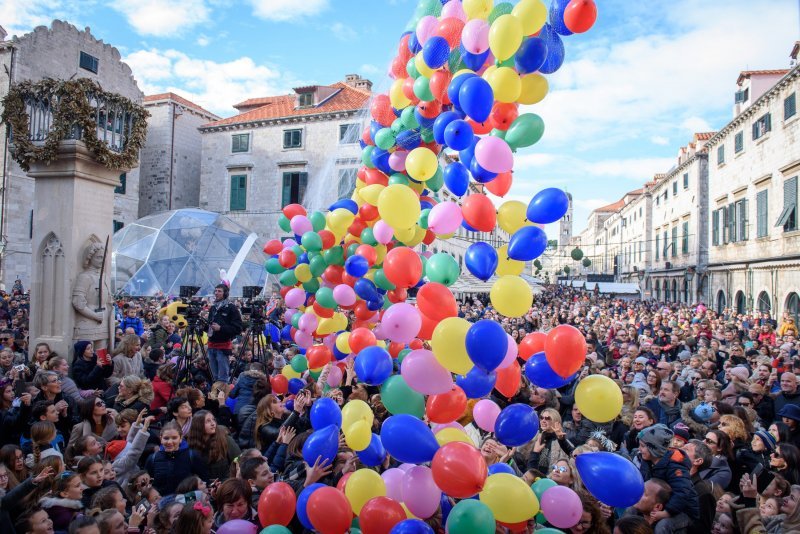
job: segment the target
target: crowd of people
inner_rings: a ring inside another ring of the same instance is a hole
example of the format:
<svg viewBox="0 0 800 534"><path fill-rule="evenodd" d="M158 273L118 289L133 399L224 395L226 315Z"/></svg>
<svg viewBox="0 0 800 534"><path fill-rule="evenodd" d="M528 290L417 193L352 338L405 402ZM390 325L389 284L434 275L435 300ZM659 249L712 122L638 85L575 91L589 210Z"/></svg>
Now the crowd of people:
<svg viewBox="0 0 800 534"><path fill-rule="evenodd" d="M297 494L317 482L334 487L348 474L365 466L342 437L335 461L306 463L301 450L311 431L309 412L315 400L327 396L341 406L357 398L373 408L375 434L390 414L382 403L380 388L361 383L350 358L337 388L324 380L333 363L316 378L304 372L305 387L293 394L274 392L272 380L302 349L267 334L267 350L261 358L245 345L242 303L229 298L223 283L203 309L208 358L199 354L186 366L180 326L158 311L167 303L156 299L128 299L119 301L117 339L112 355L96 355L91 341L75 340L74 355L56 354L44 342L27 347L28 297L20 290L0 301L0 419L0 522L7 533L194 533L225 532L224 524L240 519L262 529L257 511L260 494L274 481L286 481ZM458 314L469 321L496 319L518 343L530 333L569 323L587 337L586 362L577 380L558 389L539 388L524 377L511 398L495 390L488 396L500 406L523 402L536 409L541 429L532 442L510 449L475 424L471 411L475 398L458 421L490 467L499 463L529 484L546 477L580 495L584 513L570 533L714 532L718 534L800 532L800 410L798 326L788 314L776 321L768 312L751 314L670 303L609 298L561 286L550 286L537 298L529 313L518 319L502 318L482 297L464 300ZM624 510L600 503L584 488L574 458L591 451L607 451L624 456L638 466L645 481L644 492L636 504ZM591 374L603 374L618 383L625 401L619 417L601 425L584 418L574 401L577 382ZM436 513L425 521L434 532L442 533L455 500L444 496ZM498 524L496 532L531 532L548 526L541 518L516 527ZM268 308L268 321L279 322L284 310L277 296ZM389 455L374 469L380 473L401 464ZM293 532L307 531L296 515L288 527Z"/></svg>

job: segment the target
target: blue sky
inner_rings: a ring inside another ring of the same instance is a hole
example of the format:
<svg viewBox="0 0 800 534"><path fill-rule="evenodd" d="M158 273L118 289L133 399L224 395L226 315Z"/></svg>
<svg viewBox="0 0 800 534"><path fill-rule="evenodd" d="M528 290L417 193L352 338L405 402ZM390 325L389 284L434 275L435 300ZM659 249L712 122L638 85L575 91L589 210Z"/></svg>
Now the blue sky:
<svg viewBox="0 0 800 534"><path fill-rule="evenodd" d="M590 33L566 38L566 64L550 78L551 95L530 109L545 118L546 130L543 141L517 155L514 186L507 198L528 199L542 187L556 186L568 189L575 199L575 233L584 228L590 210L613 201L673 165L679 147L689 142L694 132L718 129L730 120L736 79L742 69L788 68L790 50L799 33L798 3L793 0L649 0L643 1L597 0L600 18ZM23 33L58 16L80 27L90 26L95 36L118 47L146 94L172 90L225 117L234 113L231 105L246 98L286 93L297 85L334 83L353 71L372 79L378 88L387 88L386 72L400 35L415 9L415 0L128 0L122 1L6 0L0 4L0 23L11 33Z"/></svg>

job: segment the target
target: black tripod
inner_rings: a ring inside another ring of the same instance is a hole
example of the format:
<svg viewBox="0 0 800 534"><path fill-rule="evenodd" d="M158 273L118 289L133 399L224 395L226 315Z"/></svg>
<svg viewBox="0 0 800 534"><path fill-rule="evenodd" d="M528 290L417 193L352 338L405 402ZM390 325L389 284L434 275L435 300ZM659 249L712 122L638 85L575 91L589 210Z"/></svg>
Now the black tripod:
<svg viewBox="0 0 800 534"><path fill-rule="evenodd" d="M244 371L249 363L258 362L267 365L267 353L266 349L270 341L265 340L268 334L264 334L265 324L262 320L251 320L248 327L242 337L242 342L237 356L235 365L232 371L232 377L236 377ZM249 349L252 350L252 359L246 362L245 355Z"/></svg>
<svg viewBox="0 0 800 534"><path fill-rule="evenodd" d="M193 362L196 357L199 356L208 363L208 359L205 346L202 341L203 327L203 322L193 318L188 318L188 323L182 335L181 344L181 349L178 355L178 359L175 371L174 386L177 390L178 385L187 384L194 384L194 372L196 368Z"/></svg>

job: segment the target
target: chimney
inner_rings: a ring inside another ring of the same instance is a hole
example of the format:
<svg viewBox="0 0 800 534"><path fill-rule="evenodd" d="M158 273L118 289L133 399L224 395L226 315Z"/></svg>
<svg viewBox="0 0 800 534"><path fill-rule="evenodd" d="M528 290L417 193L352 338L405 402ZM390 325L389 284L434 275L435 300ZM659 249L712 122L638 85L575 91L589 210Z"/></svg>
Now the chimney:
<svg viewBox="0 0 800 534"><path fill-rule="evenodd" d="M369 80L364 78L357 74L349 74L345 76L345 83L355 88L367 91L371 91L373 83Z"/></svg>

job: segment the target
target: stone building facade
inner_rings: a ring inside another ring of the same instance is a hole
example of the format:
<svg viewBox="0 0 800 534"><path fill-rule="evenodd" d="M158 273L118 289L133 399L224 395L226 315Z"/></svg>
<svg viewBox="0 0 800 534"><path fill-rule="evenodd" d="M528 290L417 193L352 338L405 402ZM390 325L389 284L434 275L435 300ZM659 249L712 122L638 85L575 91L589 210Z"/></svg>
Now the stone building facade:
<svg viewBox="0 0 800 534"><path fill-rule="evenodd" d="M366 117L365 108L371 96L371 82L356 75L348 75L344 81L328 86L313 86L296 88L294 94L251 99L234 106L240 114L203 125L200 129L202 140L202 156L200 188L200 208L222 213L267 239L283 235L277 224L283 205L299 203L313 209L325 208L339 198L349 198L355 186L356 172L361 164L359 140Z"/></svg>
<svg viewBox="0 0 800 534"><path fill-rule="evenodd" d="M618 264L619 280L625 282L638 282L639 273L644 270L649 261L651 248L647 242L652 229L652 207L651 196L645 187L627 193L623 198L623 205L619 213L619 218L621 249Z"/></svg>
<svg viewBox="0 0 800 534"><path fill-rule="evenodd" d="M202 140L199 128L208 122L220 120L218 116L204 109L198 105L174 93L164 93L145 96L144 106L150 114L148 121L147 139L140 156L140 176L138 217L142 217L164 211L199 206Z"/></svg>
<svg viewBox="0 0 800 534"><path fill-rule="evenodd" d="M104 90L122 95L141 104L143 96L129 66L121 61L120 53L116 48L94 37L89 28L81 30L66 22L55 20L50 27L40 26L33 31L20 37L16 36L0 41L0 99L6 95L11 84L26 80L88 78L98 82ZM31 274L31 237L33 233L33 215L34 181L11 159L8 145L4 144L0 153L0 169L2 173L2 201L0 207L0 241L4 247L0 257L0 282L9 288L18 277L28 288ZM120 186L115 194L114 209L114 224L108 228L109 234L121 225L137 220L139 199L139 169L133 169L121 178ZM3 140L7 139L6 126L0 123L0 134Z"/></svg>

